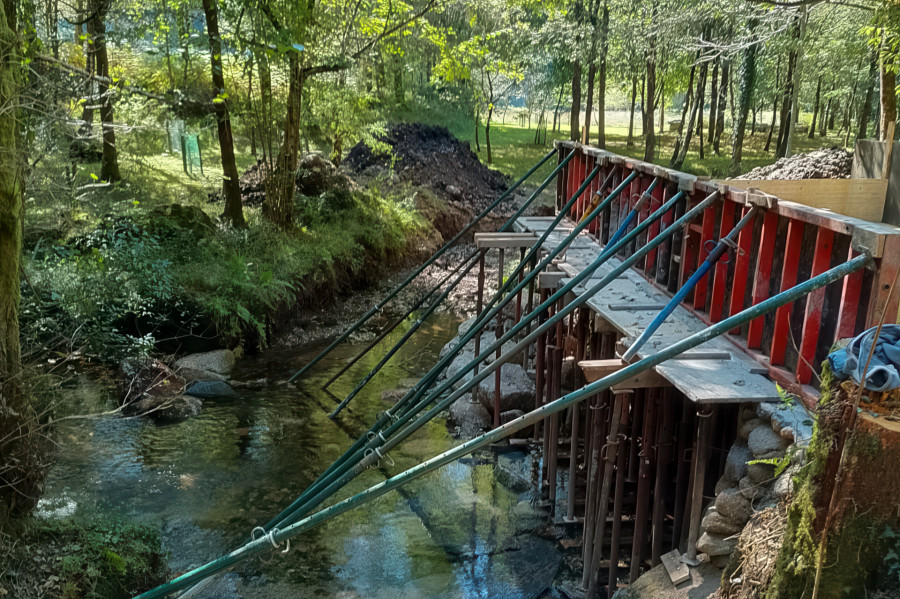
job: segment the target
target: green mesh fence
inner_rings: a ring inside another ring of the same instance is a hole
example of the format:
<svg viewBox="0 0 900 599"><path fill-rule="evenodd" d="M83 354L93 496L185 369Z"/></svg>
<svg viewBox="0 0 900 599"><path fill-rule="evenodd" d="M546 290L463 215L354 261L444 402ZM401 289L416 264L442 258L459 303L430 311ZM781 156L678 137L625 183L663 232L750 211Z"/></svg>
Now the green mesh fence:
<svg viewBox="0 0 900 599"><path fill-rule="evenodd" d="M192 134L183 134L181 137L181 147L184 172L188 174L194 174L195 170L199 170L200 174L203 174L202 158L200 148L198 135Z"/></svg>
<svg viewBox="0 0 900 599"><path fill-rule="evenodd" d="M166 125L168 149L170 153L176 152L181 154L181 138L185 133L185 126L183 120L170 120L166 121Z"/></svg>

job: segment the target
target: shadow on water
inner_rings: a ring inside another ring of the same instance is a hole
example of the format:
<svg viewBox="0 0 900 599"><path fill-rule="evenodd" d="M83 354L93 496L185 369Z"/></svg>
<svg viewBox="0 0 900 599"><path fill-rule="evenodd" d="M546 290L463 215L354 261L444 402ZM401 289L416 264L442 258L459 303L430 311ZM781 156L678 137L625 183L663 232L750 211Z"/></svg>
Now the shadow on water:
<svg viewBox="0 0 900 599"><path fill-rule="evenodd" d="M263 390L241 391L237 397L206 401L198 417L163 426L144 419L105 418L80 422L63 432L66 442L49 477L41 509L47 517L72 513L114 512L159 525L174 574L218 556L246 540L252 528L269 520L315 479L388 405L381 393L418 377L436 362L439 350L455 334L459 321L445 314L431 319L333 423L326 415L378 361L389 344L370 354L331 387L334 397L318 388L365 344L342 345L298 386L273 385ZM533 487L515 492L497 481L498 461L528 472L532 460L527 454L484 452L445 467L363 507L340 516L294 539L290 553L247 561L203 595L207 597L375 597L537 597L552 583L561 559L554 544L531 533L545 521L531 506ZM341 499L455 445L442 417L427 425L392 453L397 465L367 471L346 487ZM268 352L242 362L234 378L282 381L321 349L317 346ZM396 331L385 343L398 339L403 331Z"/></svg>

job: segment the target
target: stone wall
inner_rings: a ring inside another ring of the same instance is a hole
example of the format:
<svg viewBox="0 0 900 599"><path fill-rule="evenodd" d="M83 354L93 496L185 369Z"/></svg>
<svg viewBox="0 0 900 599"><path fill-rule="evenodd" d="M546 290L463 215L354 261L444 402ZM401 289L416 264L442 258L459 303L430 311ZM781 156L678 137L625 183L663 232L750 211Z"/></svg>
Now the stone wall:
<svg viewBox="0 0 900 599"><path fill-rule="evenodd" d="M788 496L791 491L791 478L804 459L805 448L811 437L813 429L813 417L796 401L784 402L749 404L741 411L738 437L728 452L724 473L715 486L715 499L705 510L701 525L701 536L697 544L698 553L705 553L715 565L723 566L736 547L740 533L755 512L774 505ZM789 458L789 466L776 478L776 464L752 463L758 460L780 459Z"/></svg>

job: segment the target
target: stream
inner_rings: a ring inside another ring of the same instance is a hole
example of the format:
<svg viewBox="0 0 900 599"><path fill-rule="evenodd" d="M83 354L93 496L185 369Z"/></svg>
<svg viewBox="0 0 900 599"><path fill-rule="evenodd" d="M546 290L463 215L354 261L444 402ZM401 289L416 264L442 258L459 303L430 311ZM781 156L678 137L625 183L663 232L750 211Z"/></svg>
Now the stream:
<svg viewBox="0 0 900 599"><path fill-rule="evenodd" d="M297 386L274 384L259 390L239 389L236 397L205 401L199 416L171 424L158 424L146 418L104 417L74 422L61 431L62 444L38 510L43 517L98 513L118 514L159 526L173 575L209 561L245 542L252 528L268 521L324 471L389 405L381 393L412 383L437 361L440 348L455 335L460 320L447 314L436 314L419 331L334 422L326 416L403 333L402 327L351 369L326 392L319 387L366 343L343 343ZM563 558L555 543L537 534L546 524L546 514L534 508L537 461L525 451L485 450L412 482L401 493L393 492L294 538L288 554L274 552L244 562L199 595L211 598L363 598L465 597L516 598L548 596ZM366 471L337 496L344 498L460 443L451 435L443 418L436 418L390 454L396 464ZM274 350L240 361L233 378L283 381L325 346L325 342L290 350Z"/></svg>

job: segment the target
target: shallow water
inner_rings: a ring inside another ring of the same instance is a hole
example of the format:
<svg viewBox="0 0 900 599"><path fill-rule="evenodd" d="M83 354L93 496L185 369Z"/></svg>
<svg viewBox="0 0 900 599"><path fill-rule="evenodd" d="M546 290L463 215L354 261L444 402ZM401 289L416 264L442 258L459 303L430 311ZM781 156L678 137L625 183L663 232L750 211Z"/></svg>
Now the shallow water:
<svg viewBox="0 0 900 599"><path fill-rule="evenodd" d="M206 401L199 417L163 426L149 420L112 417L83 421L64 429L64 446L49 476L41 509L47 518L70 513L117 513L159 525L173 573L179 573L222 554L244 541L253 527L265 523L289 503L389 406L381 394L423 374L437 359L438 350L455 334L459 322L448 314L433 317L333 423L326 415L391 346L385 343L331 387L334 397L318 388L365 344L343 344L297 387L274 384L263 390L239 391L238 397ZM531 507L535 488L526 482L536 468L529 454L485 451L446 467L349 513L343 514L294 539L289 554L250 559L201 595L208 597L391 597L534 597L543 594L554 579L561 558L554 544L533 533L546 519ZM392 452L396 466L368 470L349 485L339 497L361 490L456 444L439 417ZM234 378L282 381L320 350L321 346L274 351L241 362ZM499 468L520 475L516 492L497 481ZM396 331L388 341L397 340L403 331Z"/></svg>

